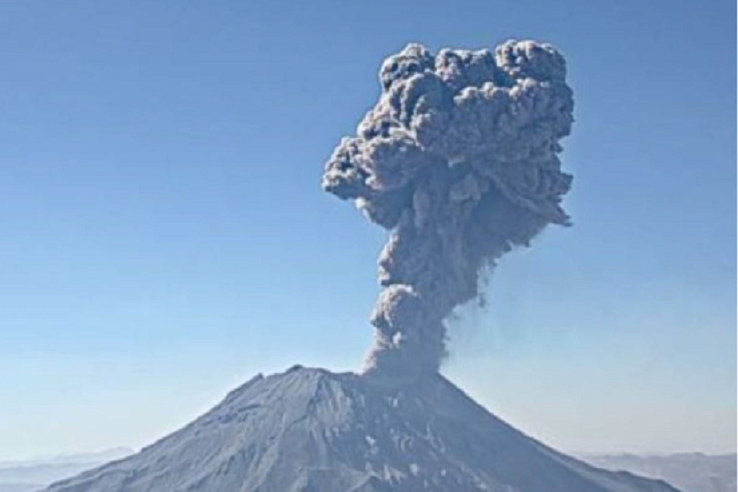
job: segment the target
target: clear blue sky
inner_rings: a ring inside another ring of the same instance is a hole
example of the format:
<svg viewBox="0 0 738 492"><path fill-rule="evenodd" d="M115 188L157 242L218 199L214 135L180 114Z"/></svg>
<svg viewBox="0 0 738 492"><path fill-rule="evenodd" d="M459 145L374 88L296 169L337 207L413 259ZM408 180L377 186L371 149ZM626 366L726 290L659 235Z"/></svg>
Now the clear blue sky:
<svg viewBox="0 0 738 492"><path fill-rule="evenodd" d="M191 419L255 372L281 370L296 362L338 369L357 368L373 333L366 319L376 296L375 260L386 235L349 206L320 191L322 165L341 136L349 133L378 96L377 70L382 59L412 40L439 47L488 48L508 38L532 38L553 43L567 54L577 103L574 135L565 141L565 167L577 176L566 205L576 226L547 231L531 249L506 256L492 282L489 310L466 309L452 325L452 354L445 373L491 409L536 437L565 450L726 451L735 449L736 365L736 100L735 1L723 0L365 2L197 1L124 2L8 0L0 3L0 109L0 230L0 459L148 443Z"/></svg>

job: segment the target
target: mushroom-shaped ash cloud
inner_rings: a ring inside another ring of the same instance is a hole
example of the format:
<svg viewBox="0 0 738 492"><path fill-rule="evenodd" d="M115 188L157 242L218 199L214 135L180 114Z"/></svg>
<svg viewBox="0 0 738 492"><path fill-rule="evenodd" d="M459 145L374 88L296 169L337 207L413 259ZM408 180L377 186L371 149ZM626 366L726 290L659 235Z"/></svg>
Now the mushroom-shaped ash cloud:
<svg viewBox="0 0 738 492"><path fill-rule="evenodd" d="M379 277L383 289L370 320L376 328L376 343L368 358L366 370L398 375L437 371L445 353L445 319L456 306L477 297L479 272L516 246L526 246L547 224L569 224L560 202L571 186L572 177L561 170L559 141L569 134L573 120L573 95L565 80L566 66L563 56L552 46L531 41L508 41L491 51L442 50L435 56L421 45L413 44L383 62L380 73L382 96L359 125L356 136L343 139L326 165L322 188L342 199L354 200L369 219L392 232L379 260Z"/></svg>

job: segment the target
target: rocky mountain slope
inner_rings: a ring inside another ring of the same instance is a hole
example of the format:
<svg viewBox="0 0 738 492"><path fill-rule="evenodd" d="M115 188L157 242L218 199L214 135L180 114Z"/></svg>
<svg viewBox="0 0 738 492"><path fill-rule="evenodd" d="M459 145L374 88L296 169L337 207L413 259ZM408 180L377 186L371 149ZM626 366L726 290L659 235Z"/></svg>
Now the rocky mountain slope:
<svg viewBox="0 0 738 492"><path fill-rule="evenodd" d="M557 452L528 437L495 417L440 375L427 376L411 385L393 389L352 373L339 374L297 366L283 373L265 377L260 375L229 394L219 405L187 426L134 455L50 486L48 492L446 492L676 492L664 482L640 478L626 472L603 471Z"/></svg>

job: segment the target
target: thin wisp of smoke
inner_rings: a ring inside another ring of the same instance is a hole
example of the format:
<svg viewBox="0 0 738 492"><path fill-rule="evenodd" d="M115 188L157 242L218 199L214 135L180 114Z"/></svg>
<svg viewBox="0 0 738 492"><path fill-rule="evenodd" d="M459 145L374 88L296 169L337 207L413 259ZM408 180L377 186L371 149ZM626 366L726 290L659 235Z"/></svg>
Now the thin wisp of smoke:
<svg viewBox="0 0 738 492"><path fill-rule="evenodd" d="M549 224L568 225L568 217L561 207L562 197L569 191L573 177L561 171L559 140L569 134L573 120L573 94L566 81L565 58L552 46L531 41L508 41L491 51L442 50L434 57L424 46L413 44L383 62L380 73L382 96L360 123L355 137L343 138L326 165L322 188L344 200L353 200L369 219L392 232L379 258L379 279L383 288L370 319L376 330L376 340L364 369L400 376L437 371L445 355L446 328L444 321L455 307L477 297L480 270L493 267L498 258L516 246L525 246Z"/></svg>

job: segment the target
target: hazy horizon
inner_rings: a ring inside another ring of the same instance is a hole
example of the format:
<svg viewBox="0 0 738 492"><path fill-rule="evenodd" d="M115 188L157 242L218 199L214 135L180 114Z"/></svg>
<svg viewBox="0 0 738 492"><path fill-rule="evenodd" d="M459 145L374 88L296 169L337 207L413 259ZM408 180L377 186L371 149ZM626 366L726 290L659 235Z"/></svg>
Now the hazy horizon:
<svg viewBox="0 0 738 492"><path fill-rule="evenodd" d="M343 371L358 369L373 337L367 318L377 293L376 259L386 235L319 187L324 164L341 135L353 134L360 117L375 102L380 89L376 74L382 60L414 40L435 49L492 47L511 37L551 42L565 53L576 100L574 133L563 141L564 170L576 176L564 203L574 227L546 230L534 247L505 256L486 290L489 307L464 307L451 323L451 350L442 372L500 418L557 449L602 453L736 452L736 238L735 3L722 0L657 2L513 1L415 4L382 0L365 5L323 0L300 6L278 2L136 2L119 3L9 1L0 4L0 49L7 66L0 88L4 116L0 121L4 161L0 192L0 374L0 462L121 446L142 447L191 421L256 373L274 373L297 363Z"/></svg>

